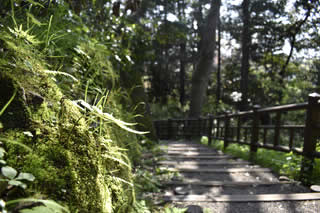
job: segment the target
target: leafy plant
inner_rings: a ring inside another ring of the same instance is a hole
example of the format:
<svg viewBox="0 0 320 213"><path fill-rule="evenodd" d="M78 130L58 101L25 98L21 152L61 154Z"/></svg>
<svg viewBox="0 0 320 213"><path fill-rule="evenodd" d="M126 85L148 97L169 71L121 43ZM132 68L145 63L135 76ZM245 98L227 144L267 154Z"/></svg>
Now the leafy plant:
<svg viewBox="0 0 320 213"><path fill-rule="evenodd" d="M42 212L51 213L69 213L69 210L54 201L50 200L46 200L30 198L22 198L24 199L19 199L6 202L6 204L3 200L2 204L3 202L7 208L12 210L12 206L14 206L18 204L29 203L34 203L38 204L36 207L30 208L21 209L20 212L23 213L44 213ZM8 213L12 212L9 210Z"/></svg>
<svg viewBox="0 0 320 213"><path fill-rule="evenodd" d="M146 170L138 169L135 174L136 178L135 177L136 181L135 186L137 187L144 192L160 192L160 187L163 185L161 185L159 176L153 174L153 173Z"/></svg>
<svg viewBox="0 0 320 213"><path fill-rule="evenodd" d="M20 213L40 213L44 212L53 213L68 213L69 211L64 207L51 200L43 200L31 198L24 198L22 199L17 199L6 201L0 199L0 204L1 212L6 213L10 213L13 208L18 204L20 205L26 202L29 203L39 203L42 204L31 209L29 208L21 209ZM18 173L18 171L12 167L8 166L2 166L1 169L0 182L6 182L7 184L1 185L2 189L0 188L1 191L3 191L3 187L7 187L7 185L19 187L26 190L27 186L23 181L27 181L26 180L31 182L35 180L35 176L30 173L26 173L22 172ZM16 96L16 89L13 95L10 99L0 111L0 117L4 112L5 110L10 104ZM5 165L8 163L3 159L6 152L4 148L0 147L0 164ZM22 147L30 151L31 149L27 146L17 142L0 137L0 139L13 144L17 144ZM0 140L0 145L2 145L2 143ZM29 131L28 133L32 135Z"/></svg>
<svg viewBox="0 0 320 213"><path fill-rule="evenodd" d="M27 185L20 181L23 180L34 181L35 177L32 174L28 173L19 173L19 175L18 176L18 172L13 168L9 166L6 166L1 168L1 174L5 177L4 179L0 179L0 181L5 181L9 183L7 184L14 186L18 186L24 189L28 186Z"/></svg>
<svg viewBox="0 0 320 213"><path fill-rule="evenodd" d="M144 200L139 200L141 201L136 201L133 207L136 212L139 213L152 213L147 205L146 201Z"/></svg>
<svg viewBox="0 0 320 213"><path fill-rule="evenodd" d="M128 123L123 121L116 118L112 115L108 113L102 111L102 108L99 103L95 106L93 106L87 103L83 100L80 100L72 102L78 107L78 108L85 112L88 111L89 114L91 114L91 116L94 116L101 119L105 121L114 123L120 127L121 128L129 132L137 134L145 134L149 132L141 132L130 128L127 126L132 126L137 124L133 123ZM100 101L101 101L104 99L102 98Z"/></svg>
<svg viewBox="0 0 320 213"><path fill-rule="evenodd" d="M167 213L183 213L188 209L186 208L169 207L166 207L165 209L164 207L164 212Z"/></svg>

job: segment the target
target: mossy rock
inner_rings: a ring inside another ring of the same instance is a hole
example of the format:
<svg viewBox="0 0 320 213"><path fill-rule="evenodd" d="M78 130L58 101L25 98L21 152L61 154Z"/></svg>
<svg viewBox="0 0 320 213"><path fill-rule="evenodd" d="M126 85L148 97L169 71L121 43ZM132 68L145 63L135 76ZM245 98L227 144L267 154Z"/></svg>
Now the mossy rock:
<svg viewBox="0 0 320 213"><path fill-rule="evenodd" d="M46 102L37 110L32 110L33 113L32 118L38 117L37 122L33 120L33 124L28 130L33 131L34 128L39 129L40 134L31 139L23 134L22 131L13 130L5 131L8 138L22 142L30 147L33 151L27 152L14 145L8 146L8 164L13 166L21 171L32 173L36 178L35 182L30 186L29 193L36 191L41 193L51 199L65 202L69 207L72 212L90 213L95 212L107 213L116 212L129 212L134 200L134 189L122 180L132 182L132 176L130 164L128 168L113 159L119 159L123 161L128 161L125 157L128 153L117 151L124 144L120 144L119 137L113 139L114 143L109 143L105 149L101 147L104 137L96 137L89 130L89 126L78 108L69 99L62 99L59 104L60 106L60 111L51 111L57 107L48 108ZM111 135L120 135L122 130L109 126ZM50 122L50 117L58 119L55 123ZM125 137L128 133L124 132L121 137ZM43 120L39 120L40 116L36 114L41 114Z"/></svg>
<svg viewBox="0 0 320 213"><path fill-rule="evenodd" d="M24 90L14 78L6 73L0 72L0 110L7 104L10 99L14 94L16 90L15 98L13 100L4 112L0 117L0 121L3 125L4 130L14 128L25 128L29 125L30 117L30 111L27 106L25 96Z"/></svg>

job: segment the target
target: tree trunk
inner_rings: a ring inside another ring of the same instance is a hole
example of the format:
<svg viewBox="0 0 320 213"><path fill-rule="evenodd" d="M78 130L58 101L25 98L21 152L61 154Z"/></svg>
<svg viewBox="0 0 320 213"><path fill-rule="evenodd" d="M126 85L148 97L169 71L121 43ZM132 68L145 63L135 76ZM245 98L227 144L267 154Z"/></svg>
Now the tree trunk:
<svg viewBox="0 0 320 213"><path fill-rule="evenodd" d="M240 91L242 95L240 104L239 109L242 110L247 110L248 108L248 83L249 69L250 45L251 41L250 24L250 17L249 8L250 0L243 0L242 7L243 22L242 43L242 51L241 70Z"/></svg>
<svg viewBox="0 0 320 213"><path fill-rule="evenodd" d="M289 64L293 54L294 48L295 50L297 36L300 31L301 31L302 27L308 20L311 14L311 11L312 7L310 6L308 6L306 11L305 16L303 20L296 23L290 28L289 34L291 34L290 42L290 46L291 46L289 54L287 57L286 61L282 67L279 73L280 76L279 81L280 85L285 89L284 79L285 77L286 70ZM283 95L283 90L280 90L278 96L279 96L278 99L280 105L282 103Z"/></svg>
<svg viewBox="0 0 320 213"><path fill-rule="evenodd" d="M181 106L184 106L185 102L185 61L186 49L186 45L184 42L180 44L180 100Z"/></svg>
<svg viewBox="0 0 320 213"><path fill-rule="evenodd" d="M319 93L320 93L320 62L319 60L315 60L313 63L316 71L317 73L316 89L316 92Z"/></svg>
<svg viewBox="0 0 320 213"><path fill-rule="evenodd" d="M221 97L221 21L219 17L218 22L218 58L217 75L217 79L216 96L216 103L219 104Z"/></svg>
<svg viewBox="0 0 320 213"><path fill-rule="evenodd" d="M199 53L199 60L196 67L192 77L191 102L190 111L189 117L199 117L201 113L202 106L205 98L208 85L209 75L213 68L214 56L214 52L216 45L216 36L217 22L219 15L219 10L221 2L220 0L211 0L211 7L208 15L206 19L206 22L201 31L200 37L201 37Z"/></svg>
<svg viewBox="0 0 320 213"><path fill-rule="evenodd" d="M180 84L180 102L181 106L184 106L185 102L185 75L186 57L186 41L183 39L180 44ZM185 1L183 0L182 1L178 1L178 7L179 17L179 21L182 22L185 18L185 7L186 9Z"/></svg>

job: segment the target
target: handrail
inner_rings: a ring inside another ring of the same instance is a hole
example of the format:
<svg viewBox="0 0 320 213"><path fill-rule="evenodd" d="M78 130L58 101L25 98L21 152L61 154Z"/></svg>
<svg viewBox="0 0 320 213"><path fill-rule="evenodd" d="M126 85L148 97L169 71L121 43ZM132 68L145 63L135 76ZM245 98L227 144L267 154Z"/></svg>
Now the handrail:
<svg viewBox="0 0 320 213"><path fill-rule="evenodd" d="M307 108L308 104L306 101L305 103L295 104L282 105L280 106L268 107L261 109L258 110L258 112L267 112L284 111L289 111L298 110L302 110Z"/></svg>
<svg viewBox="0 0 320 213"><path fill-rule="evenodd" d="M301 166L301 176L304 177L308 176L312 170L312 163L315 158L320 158L320 152L316 152L316 145L317 141L320 137L320 94L310 94L308 98L308 102L297 104L292 104L277 106L262 108L255 106L252 110L234 113L226 113L219 115L202 118L171 119L154 121L157 133L159 138L164 138L168 139L180 137L190 137L207 135L211 145L212 139L224 140L224 149L231 143L246 144L250 146L250 154L254 155L259 148L263 148L275 150L283 152L294 152L304 157ZM283 114L290 111L300 111L305 110L306 119L303 124L283 124ZM265 124L260 120L265 114L269 115L274 114L274 124ZM297 136L304 139L300 147L296 146ZM283 138L287 138L287 142L283 144ZM288 133L284 136L285 131Z"/></svg>

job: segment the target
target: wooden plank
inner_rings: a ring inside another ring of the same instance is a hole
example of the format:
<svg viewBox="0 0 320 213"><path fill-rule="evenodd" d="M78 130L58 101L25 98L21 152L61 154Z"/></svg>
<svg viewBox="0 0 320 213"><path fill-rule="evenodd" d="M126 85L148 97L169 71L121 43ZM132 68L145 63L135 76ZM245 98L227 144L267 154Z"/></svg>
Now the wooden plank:
<svg viewBox="0 0 320 213"><path fill-rule="evenodd" d="M199 169L178 168L174 168L160 167L160 169L165 169L171 171L184 172L193 173L193 172L197 173L201 172L206 173L234 173L251 172L272 172L272 170L268 168L225 168L209 169L202 168L204 169L199 168Z"/></svg>
<svg viewBox="0 0 320 213"><path fill-rule="evenodd" d="M168 151L212 151L216 152L214 151L216 150L208 148L204 147L170 147L166 148L161 148L161 150Z"/></svg>
<svg viewBox="0 0 320 213"><path fill-rule="evenodd" d="M199 149L195 148L197 149L190 149L186 148L180 149L170 148L162 151L169 152L208 152L217 153L217 151L212 149L202 149L204 148Z"/></svg>
<svg viewBox="0 0 320 213"><path fill-rule="evenodd" d="M196 152L192 152L184 151L186 152L178 151L169 151L165 154L172 155L185 155L189 156L202 155L222 155L215 152L210 151L202 152L203 151Z"/></svg>
<svg viewBox="0 0 320 213"><path fill-rule="evenodd" d="M198 148L204 148L205 146L201 144L164 144L161 146L165 146L162 148L168 147L183 148L187 147Z"/></svg>
<svg viewBox="0 0 320 213"><path fill-rule="evenodd" d="M237 157L223 155L219 156L207 155L193 155L195 156L191 155L192 156L184 155L162 155L161 157L173 159L173 158L176 159L233 159Z"/></svg>
<svg viewBox="0 0 320 213"><path fill-rule="evenodd" d="M234 168L260 168L259 166L251 165L245 165L247 166L241 165L240 166L234 165L219 165L214 167L213 165L206 166L202 165L194 165L196 164L190 165L183 164L175 165L169 165L163 164L165 165L161 165L165 168L169 168L181 170L194 170L205 169L209 168L212 169L217 168L221 169Z"/></svg>
<svg viewBox="0 0 320 213"><path fill-rule="evenodd" d="M296 183L298 182L290 181L272 182L265 182L267 181L261 182L256 182L251 181L247 182L241 181L242 182L226 181L182 181L184 182L178 181L170 181L162 183L165 185L185 185L204 186L247 186L263 186L276 185L289 184Z"/></svg>
<svg viewBox="0 0 320 213"><path fill-rule="evenodd" d="M222 195L218 196L198 195L185 195L169 196L165 196L163 197L164 201L178 201L183 202L183 201L210 202L259 202L282 201L292 201L315 200L320 200L320 193L295 193L291 194L271 194L249 195L242 195L244 194L236 195Z"/></svg>
<svg viewBox="0 0 320 213"><path fill-rule="evenodd" d="M199 162L191 161L160 161L156 164L163 165L197 165L251 165L251 163L246 161L224 161L220 162L214 161L197 161Z"/></svg>

